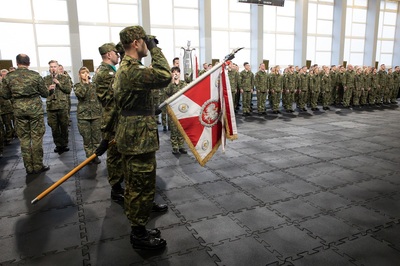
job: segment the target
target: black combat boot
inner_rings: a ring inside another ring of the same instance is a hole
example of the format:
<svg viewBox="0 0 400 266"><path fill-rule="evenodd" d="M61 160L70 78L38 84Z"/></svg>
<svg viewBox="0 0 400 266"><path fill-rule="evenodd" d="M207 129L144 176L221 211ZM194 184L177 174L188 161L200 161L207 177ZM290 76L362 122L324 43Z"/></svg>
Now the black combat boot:
<svg viewBox="0 0 400 266"><path fill-rule="evenodd" d="M156 229L150 230L145 230L147 229L143 226L134 226L133 228L132 226L132 231L130 237L130 241L133 248L136 249L153 250L165 248L166 244L167 244L165 240L161 238L156 237L150 232Z"/></svg>
<svg viewBox="0 0 400 266"><path fill-rule="evenodd" d="M111 199L116 202L123 202L124 200L124 189L122 188L120 183L119 183L112 186L111 195Z"/></svg>

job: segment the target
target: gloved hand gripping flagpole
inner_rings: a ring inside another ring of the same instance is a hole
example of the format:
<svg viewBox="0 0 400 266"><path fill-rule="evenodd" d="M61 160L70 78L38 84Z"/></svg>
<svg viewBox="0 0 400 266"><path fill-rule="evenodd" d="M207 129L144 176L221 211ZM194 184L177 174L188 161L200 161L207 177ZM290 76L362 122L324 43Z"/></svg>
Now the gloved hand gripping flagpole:
<svg viewBox="0 0 400 266"><path fill-rule="evenodd" d="M209 70L208 70L206 75L202 75L192 82L182 89L180 90L160 104L158 108L159 109L163 108L163 107L172 102L180 96L187 91L211 74L220 68L226 61L231 60L235 58L235 54L239 51L245 47L241 47L241 48L232 49L234 50L229 54L219 63L213 67Z"/></svg>

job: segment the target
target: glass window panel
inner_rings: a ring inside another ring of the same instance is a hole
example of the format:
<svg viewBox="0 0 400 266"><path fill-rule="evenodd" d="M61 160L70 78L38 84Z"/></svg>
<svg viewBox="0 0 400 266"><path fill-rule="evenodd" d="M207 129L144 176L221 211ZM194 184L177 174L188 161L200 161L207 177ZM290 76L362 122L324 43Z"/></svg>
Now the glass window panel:
<svg viewBox="0 0 400 266"><path fill-rule="evenodd" d="M317 34L323 34L332 35L333 25L333 21L331 21L319 20L317 23Z"/></svg>
<svg viewBox="0 0 400 266"><path fill-rule="evenodd" d="M316 40L316 50L321 51L331 51L332 42L332 38L330 37L317 37Z"/></svg>
<svg viewBox="0 0 400 266"><path fill-rule="evenodd" d="M10 23L2 22L0 25L0 31L3 36L12 36L12 43L9 38L0 38L0 44L1 58L4 59L13 60L15 66L16 66L15 57L20 53L25 53L30 57L31 61L31 66L33 67L37 66L36 55L36 45L34 41L26 41L29 40L34 40L34 33L33 24L17 23ZM14 34L17 32L22 32L25 34Z"/></svg>
<svg viewBox="0 0 400 266"><path fill-rule="evenodd" d="M317 18L317 5L315 4L311 4L311 2L308 6L308 34L314 34L316 33L316 29L317 23L316 24Z"/></svg>
<svg viewBox="0 0 400 266"><path fill-rule="evenodd" d="M70 47L38 47L40 66L44 67L47 66L48 68L48 62L51 60L56 60L62 64L64 65L68 65L68 66L72 65L71 59L71 55L70 51L71 51Z"/></svg>
<svg viewBox="0 0 400 266"><path fill-rule="evenodd" d="M367 7L368 5L367 0L354 0L354 6L356 6Z"/></svg>
<svg viewBox="0 0 400 266"><path fill-rule="evenodd" d="M345 61L349 61L350 56L350 52L351 40L350 38L346 38L345 40L344 51L344 59Z"/></svg>
<svg viewBox="0 0 400 266"><path fill-rule="evenodd" d="M363 65L363 54L361 53L351 53L350 56L350 61L347 63L353 64L351 65L358 66L356 65L360 66Z"/></svg>
<svg viewBox="0 0 400 266"><path fill-rule="evenodd" d="M212 31L212 58L217 59L221 59L227 55L230 51L229 46L229 42L225 41L229 39L229 32L225 31Z"/></svg>
<svg viewBox="0 0 400 266"><path fill-rule="evenodd" d="M352 35L351 34L352 20L352 15L353 9L351 8L347 8L346 15L345 31L345 35L348 36Z"/></svg>
<svg viewBox="0 0 400 266"><path fill-rule="evenodd" d="M249 12L250 12L250 10L251 4L245 3L240 3L236 0L229 0L229 10L232 11Z"/></svg>
<svg viewBox="0 0 400 266"><path fill-rule="evenodd" d="M277 38L276 45L276 49L279 50L294 49L294 36L292 35L277 35L276 38Z"/></svg>
<svg viewBox="0 0 400 266"><path fill-rule="evenodd" d="M125 28L126 27L110 27L111 33L111 37L110 42L114 42L116 45L120 40L119 34L121 30ZM151 32L148 33L151 34Z"/></svg>
<svg viewBox="0 0 400 266"><path fill-rule="evenodd" d="M0 18L23 19L32 19L31 5L31 1L29 0L21 0L17 1L13 0L15 1L7 1L6 4L3 2L0 9Z"/></svg>
<svg viewBox="0 0 400 266"><path fill-rule="evenodd" d="M69 36L69 26L67 25L60 25L40 24L36 24L37 41L38 45L69 45L70 43Z"/></svg>
<svg viewBox="0 0 400 266"><path fill-rule="evenodd" d="M361 9L353 9L353 22L357 22L364 23L366 22L367 10Z"/></svg>
<svg viewBox="0 0 400 266"><path fill-rule="evenodd" d="M251 48L250 43L250 33L248 32L230 32L230 46L233 47L244 47L247 49Z"/></svg>
<svg viewBox="0 0 400 266"><path fill-rule="evenodd" d="M98 51L98 47L105 43L111 42L108 32L109 32L109 28L104 26L105 27L99 26L79 26L80 35L80 39L81 53L82 59L93 59L95 67L99 65L101 61L100 55ZM119 38L111 41L115 42L119 41Z"/></svg>
<svg viewBox="0 0 400 266"><path fill-rule="evenodd" d="M181 7L187 7L198 8L198 1L179 0L174 0L174 4L177 8L178 6ZM213 3L211 4L214 4L214 0ZM222 0L218 0L220 1Z"/></svg>
<svg viewBox="0 0 400 266"><path fill-rule="evenodd" d="M264 10L264 16L263 14L264 24L264 31L267 32L275 31L276 29L276 8L272 8L268 7L265 6L263 10Z"/></svg>
<svg viewBox="0 0 400 266"><path fill-rule="evenodd" d="M318 4L318 18L321 19L325 19L332 20L333 18L333 6L329 5Z"/></svg>
<svg viewBox="0 0 400 266"><path fill-rule="evenodd" d="M377 41L376 52L376 60L380 61L378 60L380 60L381 48L381 41L379 40Z"/></svg>
<svg viewBox="0 0 400 266"><path fill-rule="evenodd" d="M307 39L307 57L306 55L307 60L311 60L311 61L315 62L315 58L316 44L316 38L312 36L308 36Z"/></svg>
<svg viewBox="0 0 400 266"><path fill-rule="evenodd" d="M363 39L352 39L351 42L351 52L363 52L364 50L365 40Z"/></svg>
<svg viewBox="0 0 400 266"><path fill-rule="evenodd" d="M235 62L239 67L239 71L242 71L244 68L243 63L245 62L249 62L252 68L252 69L257 68L257 62L253 62L255 63L249 61L250 59L250 49L243 49L235 55L234 63Z"/></svg>
<svg viewBox="0 0 400 266"><path fill-rule="evenodd" d="M390 12L385 12L384 15L384 24L387 25L391 25L395 26L396 25L397 15L396 13Z"/></svg>
<svg viewBox="0 0 400 266"><path fill-rule="evenodd" d="M295 15L295 1L290 0L286 0L284 6L285 7L276 7L277 11L277 15L280 16L290 16L294 17Z"/></svg>
<svg viewBox="0 0 400 266"><path fill-rule="evenodd" d="M393 55L391 54L381 54L380 60L380 64L386 64L387 68L388 67L392 65Z"/></svg>
<svg viewBox="0 0 400 266"><path fill-rule="evenodd" d="M61 1L61 0L57 1L51 0L33 0L33 8L35 19L36 20L42 20L63 21L68 21L67 7L66 2L65 0Z"/></svg>
<svg viewBox="0 0 400 266"><path fill-rule="evenodd" d="M138 6L136 5L111 4L110 4L109 7L110 17L110 21L113 23L125 23L129 25L134 25L139 24L138 15Z"/></svg>
<svg viewBox="0 0 400 266"><path fill-rule="evenodd" d="M212 2L211 15L211 19L212 27L215 28L228 28L229 23L228 2L227 0L220 0L218 1L214 1Z"/></svg>
<svg viewBox="0 0 400 266"><path fill-rule="evenodd" d="M294 52L292 51L276 51L276 62L277 64L282 66L286 66L293 63L294 55L293 57Z"/></svg>
<svg viewBox="0 0 400 266"><path fill-rule="evenodd" d="M137 0L109 0L109 3L118 3L122 4L120 3L132 4L136 4L138 3Z"/></svg>
<svg viewBox="0 0 400 266"><path fill-rule="evenodd" d="M187 42L190 41L191 43L191 47L199 47L199 32L196 30L176 29L175 32L175 44L178 46L183 47L187 47ZM214 42L214 39L212 39L212 42ZM228 39L225 39L225 43L226 41Z"/></svg>
<svg viewBox="0 0 400 266"><path fill-rule="evenodd" d="M272 61L275 62L274 57L275 59L275 34L264 34L263 49L263 54L265 58L270 60L270 64L272 64Z"/></svg>
<svg viewBox="0 0 400 266"><path fill-rule="evenodd" d="M352 36L357 37L364 37L365 35L365 33L366 25L364 24L353 23L352 28Z"/></svg>
<svg viewBox="0 0 400 266"><path fill-rule="evenodd" d="M279 17L279 16L275 19L277 20L278 30L279 32L283 32L294 33L294 18L290 17Z"/></svg>
<svg viewBox="0 0 400 266"><path fill-rule="evenodd" d="M387 38L394 39L395 35L395 29L397 29L393 26L384 26L382 30L382 35L381 37L383 38Z"/></svg>
<svg viewBox="0 0 400 266"><path fill-rule="evenodd" d="M108 22L108 9L107 0L77 0L78 17L81 22ZM93 12L94 6L95 8L95 12Z"/></svg>
<svg viewBox="0 0 400 266"><path fill-rule="evenodd" d="M382 41L381 46L381 52L384 53L393 53L394 42L392 41Z"/></svg>
<svg viewBox="0 0 400 266"><path fill-rule="evenodd" d="M173 18L172 1L170 0L150 0L150 16L151 24L154 25L169 25L169 26L173 25Z"/></svg>
<svg viewBox="0 0 400 266"><path fill-rule="evenodd" d="M385 9L386 8L388 10L392 10L397 11L398 7L398 3L393 2L389 1L384 2L383 0L381 3L386 3Z"/></svg>
<svg viewBox="0 0 400 266"><path fill-rule="evenodd" d="M187 9L175 8L175 13L174 20L175 26L187 26L198 27L199 24L198 11L197 9Z"/></svg>
<svg viewBox="0 0 400 266"><path fill-rule="evenodd" d="M232 12L230 15L230 25L231 29L244 29L249 30L250 28L250 14L248 13L240 13Z"/></svg>
<svg viewBox="0 0 400 266"><path fill-rule="evenodd" d="M329 52L316 52L316 58L315 62L319 65L331 65L331 53Z"/></svg>
<svg viewBox="0 0 400 266"><path fill-rule="evenodd" d="M175 51L174 42L167 40L171 40L173 35L174 34L173 29L152 28L151 31L153 35L157 36L160 42L160 47L161 47L164 54L168 61L171 62L174 57L179 56L179 53L176 54ZM186 46L187 42L187 39L186 42L181 46ZM181 45L178 44L180 48Z"/></svg>

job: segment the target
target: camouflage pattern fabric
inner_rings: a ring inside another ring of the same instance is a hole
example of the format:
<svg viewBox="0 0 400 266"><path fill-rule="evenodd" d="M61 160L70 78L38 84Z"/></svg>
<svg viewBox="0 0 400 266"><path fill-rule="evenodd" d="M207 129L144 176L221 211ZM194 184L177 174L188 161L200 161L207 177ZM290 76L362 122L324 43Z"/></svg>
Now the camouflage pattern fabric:
<svg viewBox="0 0 400 266"><path fill-rule="evenodd" d="M265 71L259 70L255 75L255 85L257 93L257 108L259 113L262 113L266 112L266 103L268 88L268 75Z"/></svg>

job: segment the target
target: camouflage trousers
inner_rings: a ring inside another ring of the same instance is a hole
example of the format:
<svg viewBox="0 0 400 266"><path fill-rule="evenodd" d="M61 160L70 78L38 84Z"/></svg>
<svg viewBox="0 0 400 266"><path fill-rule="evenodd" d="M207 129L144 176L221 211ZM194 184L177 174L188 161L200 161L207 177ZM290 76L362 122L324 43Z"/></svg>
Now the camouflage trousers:
<svg viewBox="0 0 400 266"><path fill-rule="evenodd" d="M5 135L4 130L4 126L2 121L2 117L0 115L0 155L3 152L4 148Z"/></svg>
<svg viewBox="0 0 400 266"><path fill-rule="evenodd" d="M300 91L298 94L298 96L297 107L302 109L306 107L306 105L308 97L308 91Z"/></svg>
<svg viewBox="0 0 400 266"><path fill-rule="evenodd" d="M170 125L170 138L171 144L173 149L178 149L183 147L184 143L184 139L182 135L179 131L178 128L173 121L171 121L169 127Z"/></svg>
<svg viewBox="0 0 400 266"><path fill-rule="evenodd" d="M345 107L349 107L351 102L353 88L346 88L345 90L344 88L343 99L343 106Z"/></svg>
<svg viewBox="0 0 400 266"><path fill-rule="evenodd" d="M310 94L311 101L310 99L311 105L312 108L317 108L319 95L320 95L320 91L316 90L318 91L311 91L310 93L311 95Z"/></svg>
<svg viewBox="0 0 400 266"><path fill-rule="evenodd" d="M244 91L242 95L242 109L243 113L250 113L251 111L252 91Z"/></svg>
<svg viewBox="0 0 400 266"><path fill-rule="evenodd" d="M124 171L126 173L125 182L124 205L125 213L131 224L131 226L145 226L149 219L155 195L156 175L156 157L155 152L148 153L137 155L123 155Z"/></svg>
<svg viewBox="0 0 400 266"><path fill-rule="evenodd" d="M111 187L112 187L117 184L121 184L124 180L125 175L126 171L123 170L123 158L122 153L118 152L117 147L116 145L113 145L108 148L107 153L107 159L106 159L108 175L108 180Z"/></svg>
<svg viewBox="0 0 400 266"><path fill-rule="evenodd" d="M48 125L51 127L52 131L53 140L56 147L61 147L68 146L68 134L69 116L68 109L60 109L58 110L48 110L47 113L48 118L47 119Z"/></svg>
<svg viewBox="0 0 400 266"><path fill-rule="evenodd" d="M257 107L258 113L266 112L266 104L267 96L267 92L257 92Z"/></svg>
<svg viewBox="0 0 400 266"><path fill-rule="evenodd" d="M328 107L331 103L331 99L332 93L331 95L331 90L327 90L323 92L322 93L322 103L323 107Z"/></svg>
<svg viewBox="0 0 400 266"><path fill-rule="evenodd" d="M101 125L101 119L78 119L78 129L83 139L83 144L85 152L87 158L94 154L101 140L101 133L100 129Z"/></svg>
<svg viewBox="0 0 400 266"><path fill-rule="evenodd" d="M281 94L280 92L276 92L274 93L270 93L269 96L270 105L273 111L278 111L279 109Z"/></svg>
<svg viewBox="0 0 400 266"><path fill-rule="evenodd" d="M2 118L5 129L5 140L7 141L11 141L15 135L13 122L14 118L14 117L13 113L9 113L5 114L1 114Z"/></svg>
<svg viewBox="0 0 400 266"><path fill-rule="evenodd" d="M23 159L24 165L27 172L38 171L43 167L43 138L45 131L44 117L42 113L41 115L34 116L15 116L16 126L16 131L20 141L21 152Z"/></svg>

